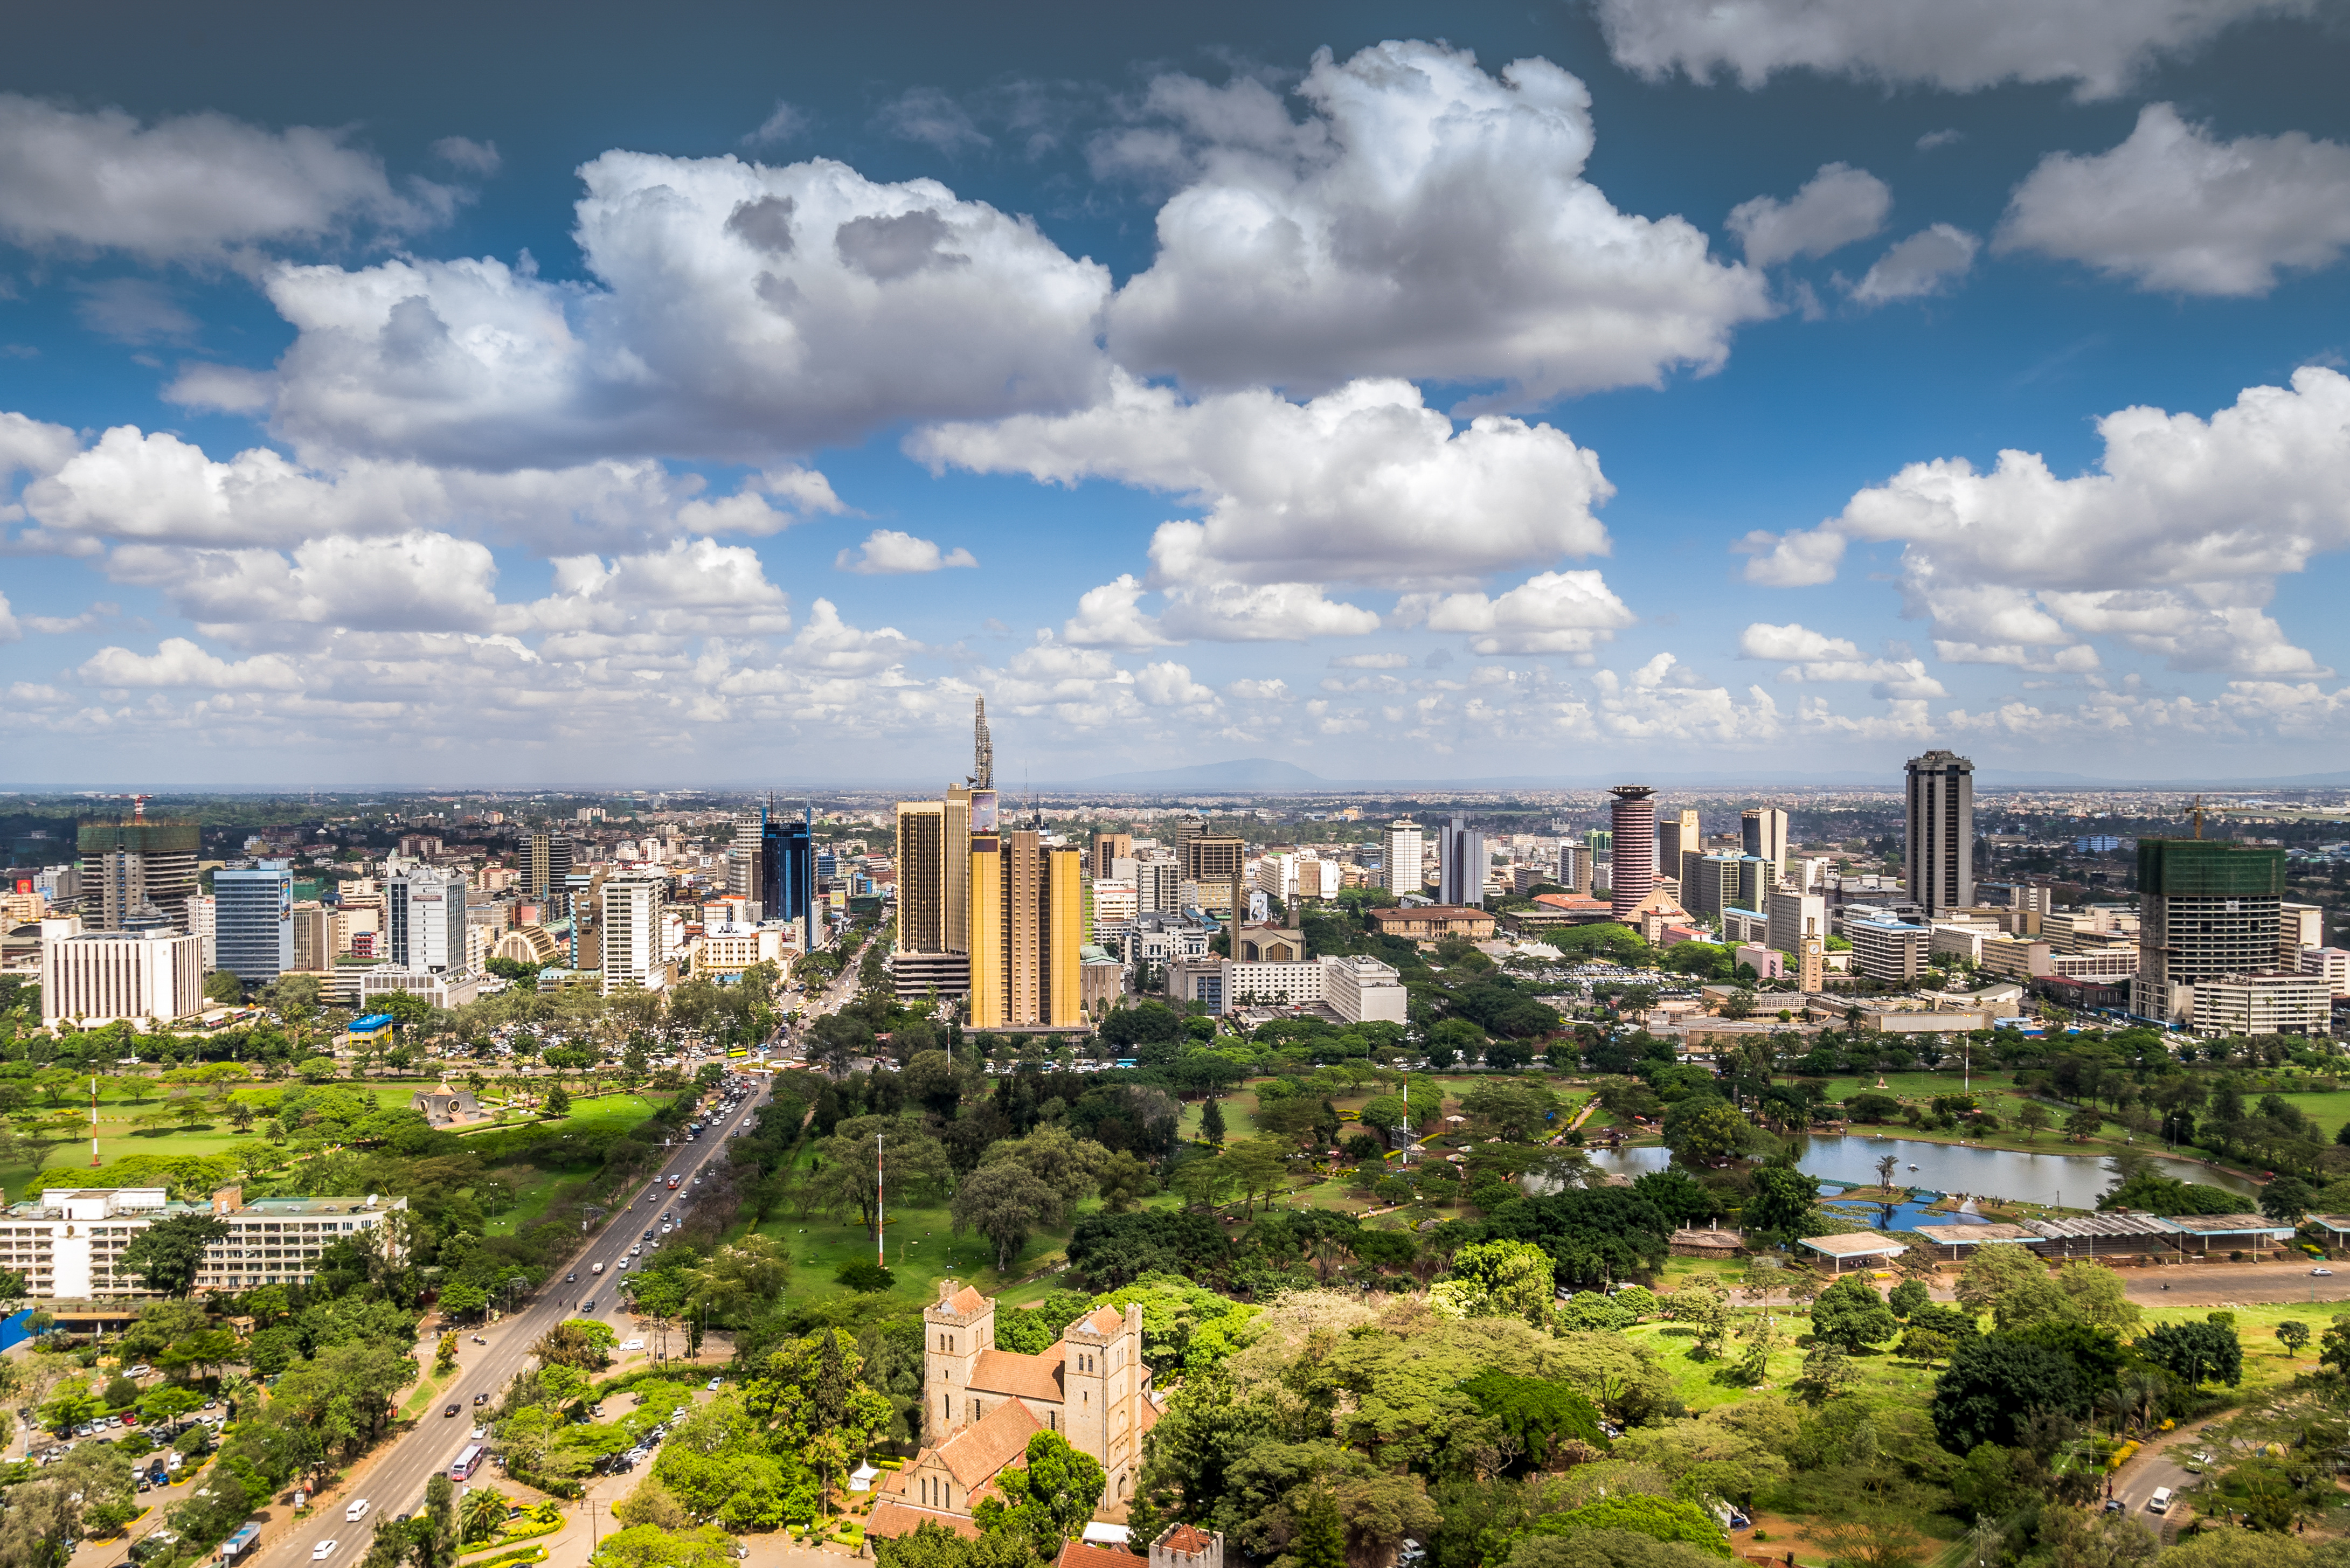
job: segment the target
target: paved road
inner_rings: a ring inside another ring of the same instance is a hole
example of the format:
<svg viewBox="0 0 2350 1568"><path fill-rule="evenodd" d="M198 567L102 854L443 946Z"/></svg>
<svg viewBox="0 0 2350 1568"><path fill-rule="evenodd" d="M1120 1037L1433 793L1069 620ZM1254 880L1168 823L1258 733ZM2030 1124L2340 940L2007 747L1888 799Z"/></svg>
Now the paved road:
<svg viewBox="0 0 2350 1568"><path fill-rule="evenodd" d="M766 1096L765 1083L752 1074L752 1087L733 1116L706 1129L699 1140L679 1146L627 1210L619 1212L520 1312L483 1331L485 1347L461 1334L461 1376L440 1405L455 1399L463 1413L453 1418L442 1417L437 1404L420 1417L415 1427L368 1460L362 1479L323 1495L317 1513L288 1530L282 1511L273 1507L267 1542L246 1559L244 1568L306 1568L316 1542L331 1538L339 1543L328 1562L347 1568L363 1555L377 1516L417 1511L431 1477L445 1469L469 1442L474 1395L496 1396L530 1360L530 1346L567 1316L588 1315L608 1323L628 1337L616 1266L656 1223L656 1214L675 1210L702 1167L723 1158L725 1137L746 1125ZM364 1496L372 1505L366 1519L346 1525L342 1513L351 1498ZM666 1179L673 1172L681 1177L680 1193L671 1196ZM576 1304L592 1295L597 1310L579 1314ZM567 1283L562 1275L574 1272L579 1282ZM598 1262L605 1266L601 1276L590 1270Z"/></svg>
<svg viewBox="0 0 2350 1568"><path fill-rule="evenodd" d="M2252 1264L2218 1264L2116 1271L2125 1282L2127 1297L2142 1305L2217 1306L2225 1303L2312 1303L2322 1317L2334 1315L2324 1303L2350 1301L2350 1264L2328 1277L2312 1275L2313 1263L2303 1258L2288 1262Z"/></svg>
<svg viewBox="0 0 2350 1568"><path fill-rule="evenodd" d="M2192 1512L2183 1495L2201 1480L2169 1457L2168 1450L2176 1448L2192 1453L2205 1424L2199 1423L2172 1432L2157 1434L2113 1479L2113 1498L2125 1503L2124 1512L2160 1535L2166 1525L2180 1523ZM2167 1487L2175 1495L2167 1514L2151 1513L2146 1506L2155 1491Z"/></svg>

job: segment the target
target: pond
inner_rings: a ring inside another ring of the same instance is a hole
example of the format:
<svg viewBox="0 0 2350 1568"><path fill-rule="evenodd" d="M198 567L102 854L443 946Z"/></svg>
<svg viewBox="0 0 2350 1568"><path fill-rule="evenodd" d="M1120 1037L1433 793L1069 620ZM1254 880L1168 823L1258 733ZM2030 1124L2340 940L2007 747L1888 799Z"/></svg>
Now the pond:
<svg viewBox="0 0 2350 1568"><path fill-rule="evenodd" d="M1811 1137L1798 1164L1801 1170L1825 1181L1873 1186L1877 1179L1877 1160L1890 1153L1899 1161L1896 1183L1929 1190L2089 1209L2114 1180L2102 1156L2020 1152L1884 1137L1849 1134ZM2160 1174L2251 1195L2259 1189L2250 1181L2191 1161L2154 1155L2149 1162ZM1615 1151L1594 1150L1593 1162L1600 1170L1638 1176L1667 1167L1670 1152L1659 1146Z"/></svg>

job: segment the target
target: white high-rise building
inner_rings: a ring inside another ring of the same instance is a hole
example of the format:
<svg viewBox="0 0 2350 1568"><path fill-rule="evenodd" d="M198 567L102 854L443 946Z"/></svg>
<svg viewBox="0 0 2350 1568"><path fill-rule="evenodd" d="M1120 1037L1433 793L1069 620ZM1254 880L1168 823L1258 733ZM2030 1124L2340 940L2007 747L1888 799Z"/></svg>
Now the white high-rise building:
<svg viewBox="0 0 2350 1568"><path fill-rule="evenodd" d="M1382 882L1387 890L1399 897L1423 893L1423 830L1420 825L1406 817L1390 822L1383 836Z"/></svg>
<svg viewBox="0 0 2350 1568"><path fill-rule="evenodd" d="M391 963L418 972L459 973L467 972L466 913L466 879L463 871L420 867L406 868L386 879L384 889L386 940L382 955Z"/></svg>
<svg viewBox="0 0 2350 1568"><path fill-rule="evenodd" d="M1104 878L1093 882L1093 940L1107 945L1116 934L1133 923L1139 912L1138 892L1134 883L1127 880Z"/></svg>
<svg viewBox="0 0 2350 1568"><path fill-rule="evenodd" d="M1825 895L1801 891L1789 887L1771 890L1767 899L1768 931L1767 945L1774 950L1799 956L1803 939L1808 936L1825 937L1828 930Z"/></svg>
<svg viewBox="0 0 2350 1568"><path fill-rule="evenodd" d="M1482 833L1467 826L1465 818L1456 815L1449 825L1440 827L1438 860L1439 880L1438 902L1446 905L1482 905L1490 860Z"/></svg>
<svg viewBox="0 0 2350 1568"><path fill-rule="evenodd" d="M623 874L608 878L602 887L601 961L602 991L605 995L625 989L660 990L665 978L659 900L665 882L660 877Z"/></svg>
<svg viewBox="0 0 2350 1568"><path fill-rule="evenodd" d="M204 970L209 972L218 968L216 940L216 900L213 895L196 895L186 902L192 935L195 936L201 943L202 960Z"/></svg>
<svg viewBox="0 0 2350 1568"><path fill-rule="evenodd" d="M1155 853L1138 857L1134 863L1135 880L1139 912L1178 915L1182 909L1180 863L1171 854Z"/></svg>
<svg viewBox="0 0 2350 1568"><path fill-rule="evenodd" d="M1974 905L1972 782L1971 761L1938 749L1909 760L1907 765L1907 821L1905 870L1908 900L1922 907L1929 919Z"/></svg>
<svg viewBox="0 0 2350 1568"><path fill-rule="evenodd" d="M1786 811L1777 808L1758 807L1746 809L1742 815L1742 849L1745 856L1758 857L1768 862L1773 885L1786 877L1789 844L1789 816Z"/></svg>

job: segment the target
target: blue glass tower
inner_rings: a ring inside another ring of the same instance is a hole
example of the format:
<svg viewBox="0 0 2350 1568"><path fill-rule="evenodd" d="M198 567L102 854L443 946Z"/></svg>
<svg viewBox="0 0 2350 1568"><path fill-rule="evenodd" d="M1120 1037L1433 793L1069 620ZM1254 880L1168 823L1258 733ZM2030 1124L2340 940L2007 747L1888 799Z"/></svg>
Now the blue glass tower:
<svg viewBox="0 0 2350 1568"><path fill-rule="evenodd" d="M761 879L759 898L768 919L797 919L802 922L803 940L813 945L816 936L814 925L816 871L812 840L812 807L804 806L802 818L795 820L767 815L761 829Z"/></svg>

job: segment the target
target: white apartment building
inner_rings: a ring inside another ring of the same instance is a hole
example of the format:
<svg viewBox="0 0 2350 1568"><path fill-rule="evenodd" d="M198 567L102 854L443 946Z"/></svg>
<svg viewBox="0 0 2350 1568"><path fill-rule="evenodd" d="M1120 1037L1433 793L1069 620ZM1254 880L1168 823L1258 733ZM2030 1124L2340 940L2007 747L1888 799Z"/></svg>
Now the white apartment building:
<svg viewBox="0 0 2350 1568"><path fill-rule="evenodd" d="M1335 898L1342 883L1344 867L1337 862L1295 851L1262 857L1255 864L1255 886L1265 893L1277 909L1293 898L1321 899Z"/></svg>
<svg viewBox="0 0 2350 1568"><path fill-rule="evenodd" d="M1406 817L1390 823L1383 834L1382 883L1388 891L1400 896L1422 894L1425 883L1424 866L1425 839L1422 826Z"/></svg>
<svg viewBox="0 0 2350 1568"><path fill-rule="evenodd" d="M695 974L738 975L758 962L767 962L785 971L799 955L797 920L778 921L755 925L733 925L706 929L689 950L692 971Z"/></svg>
<svg viewBox="0 0 2350 1568"><path fill-rule="evenodd" d="M78 921L43 921L41 996L43 1023L51 1029L67 1021L88 1028L124 1020L139 1026L150 1020L166 1023L196 1014L203 1006L203 969L201 939L170 930L78 932Z"/></svg>
<svg viewBox="0 0 2350 1568"><path fill-rule="evenodd" d="M47 1189L32 1199L0 1209L0 1268L23 1273L32 1298L60 1301L155 1297L136 1276L118 1268L118 1259L133 1238L159 1220L184 1214L210 1214L229 1226L230 1236L208 1248L195 1283L198 1290L239 1290L255 1284L307 1282L315 1274L322 1248L348 1235L383 1227L387 1215L406 1210L407 1199L365 1198L261 1199L245 1205L239 1189L231 1186L202 1203L172 1202L165 1189Z"/></svg>
<svg viewBox="0 0 2350 1568"><path fill-rule="evenodd" d="M338 998L350 981L347 977L356 976L356 1002L366 1006L371 999L392 993L414 993L434 1008L447 1010L467 1005L480 998L481 971L465 970L441 971L419 970L395 964L386 964L369 967L338 966L334 975L343 985L331 988Z"/></svg>
<svg viewBox="0 0 2350 1568"><path fill-rule="evenodd" d="M1227 1012L1244 1005L1285 1005L1318 1002L1324 1000L1323 969L1320 961L1260 961L1224 960L1222 964L1224 1007Z"/></svg>
<svg viewBox="0 0 2350 1568"><path fill-rule="evenodd" d="M1323 1002L1347 1023L1375 1021L1404 1023L1406 995L1396 969L1364 956L1324 957L1311 961L1263 961L1220 960L1217 1011L1230 1012L1247 1005L1300 1005Z"/></svg>
<svg viewBox="0 0 2350 1568"><path fill-rule="evenodd" d="M2052 952L2049 973L2069 979L2095 979L2125 981L2138 973L2141 959L2140 950L2135 945L2108 947L2071 952Z"/></svg>
<svg viewBox="0 0 2350 1568"><path fill-rule="evenodd" d="M2306 976L2314 976L2324 980L2336 998L2350 996L2350 950L2305 946L2300 950L2298 973Z"/></svg>
<svg viewBox="0 0 2350 1568"><path fill-rule="evenodd" d="M2330 1032L2333 990L2321 977L2294 974L2259 974L2196 981L2192 985L2191 1025L2195 1033L2203 1036L2280 1033L2324 1033Z"/></svg>
<svg viewBox="0 0 2350 1568"><path fill-rule="evenodd" d="M664 987L667 973L661 939L660 902L664 878L623 873L608 878L602 887L601 984L604 995L626 989L656 990Z"/></svg>
<svg viewBox="0 0 2350 1568"><path fill-rule="evenodd" d="M1139 890L1133 879L1105 878L1093 881L1093 940L1103 946L1113 946L1117 935L1136 919L1141 912Z"/></svg>
<svg viewBox="0 0 2350 1568"><path fill-rule="evenodd" d="M2278 951L2278 968L2287 973L2297 972L2300 950L2305 948L2321 948L2324 946L2324 911L2320 906L2282 900L2279 907Z"/></svg>
<svg viewBox="0 0 2350 1568"><path fill-rule="evenodd" d="M386 945L380 956L408 969L435 972L467 971L466 877L462 871L413 867L386 877L384 891Z"/></svg>

